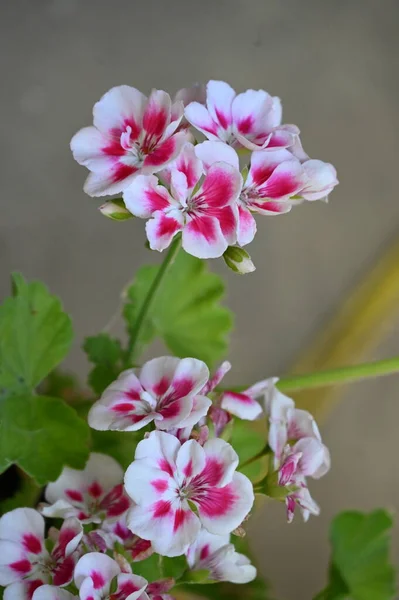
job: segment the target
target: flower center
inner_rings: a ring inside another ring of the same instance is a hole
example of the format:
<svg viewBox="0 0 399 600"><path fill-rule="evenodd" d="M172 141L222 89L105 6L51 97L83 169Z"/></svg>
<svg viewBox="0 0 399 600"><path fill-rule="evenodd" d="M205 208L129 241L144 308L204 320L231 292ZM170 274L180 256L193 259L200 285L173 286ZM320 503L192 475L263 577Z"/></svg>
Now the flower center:
<svg viewBox="0 0 399 600"><path fill-rule="evenodd" d="M144 162L145 154L140 145L137 141L132 141L131 137L132 131L131 126L127 126L125 131L121 134L120 138L120 142L121 146L133 159L136 165L140 165Z"/></svg>

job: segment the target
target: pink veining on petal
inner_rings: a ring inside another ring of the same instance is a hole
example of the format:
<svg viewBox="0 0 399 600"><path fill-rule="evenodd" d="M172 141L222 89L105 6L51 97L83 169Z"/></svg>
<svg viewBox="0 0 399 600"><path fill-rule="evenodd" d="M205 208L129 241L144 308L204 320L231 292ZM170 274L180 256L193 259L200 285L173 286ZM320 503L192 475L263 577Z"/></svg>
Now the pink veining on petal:
<svg viewBox="0 0 399 600"><path fill-rule="evenodd" d="M89 574L93 582L93 585L94 589L99 589L105 585L105 580L102 574L98 571L93 571Z"/></svg>
<svg viewBox="0 0 399 600"><path fill-rule="evenodd" d="M53 572L53 584L57 586L62 586L68 584L72 580L75 566L75 559L71 556L67 556L62 562L58 563L56 567Z"/></svg>
<svg viewBox="0 0 399 600"><path fill-rule="evenodd" d="M90 496L94 498L98 498L101 497L104 492L102 487L101 486L97 481L93 481L89 486L88 488L88 492Z"/></svg>
<svg viewBox="0 0 399 600"><path fill-rule="evenodd" d="M122 181L139 170L136 167L119 162L113 167L111 178L113 183L116 183Z"/></svg>
<svg viewBox="0 0 399 600"><path fill-rule="evenodd" d="M156 147L154 151L149 154L144 161L144 167L158 167L166 163L170 160L174 153L176 148L176 144L175 135L170 137Z"/></svg>
<svg viewBox="0 0 399 600"><path fill-rule="evenodd" d="M191 514L191 512L190 511L186 511L180 508L178 508L175 513L174 519L173 530L176 533L179 529L183 527L186 521L190 518Z"/></svg>
<svg viewBox="0 0 399 600"><path fill-rule="evenodd" d="M170 380L165 376L163 376L153 387L154 392L157 396L161 396L165 394L168 389L170 385Z"/></svg>
<svg viewBox="0 0 399 600"><path fill-rule="evenodd" d="M10 564L9 567L14 571L22 575L24 575L28 574L31 570L32 566L29 560L25 559L21 559L23 560L16 561Z"/></svg>
<svg viewBox="0 0 399 600"><path fill-rule="evenodd" d="M159 479L161 480L155 480L151 482L151 484L157 492L162 493L164 493L168 488L168 482L163 479Z"/></svg>
<svg viewBox="0 0 399 600"><path fill-rule="evenodd" d="M71 500L77 502L83 502L83 497L82 493L78 490L72 490L66 489L65 492L66 496Z"/></svg>
<svg viewBox="0 0 399 600"><path fill-rule="evenodd" d="M212 486L216 486L220 482L223 477L224 473L224 467L223 463L218 461L215 457L207 457L205 467L204 469L198 477L204 480L208 485Z"/></svg>
<svg viewBox="0 0 399 600"><path fill-rule="evenodd" d="M159 460L158 465L161 470L167 473L172 477L174 476L174 469L166 459L162 458L163 459Z"/></svg>
<svg viewBox="0 0 399 600"><path fill-rule="evenodd" d="M164 517L170 513L171 511L171 504L169 501L159 500L153 506L153 517L156 518L160 518Z"/></svg>
<svg viewBox="0 0 399 600"><path fill-rule="evenodd" d="M168 199L154 188L149 187L145 190L145 194L149 209L152 213L158 210L163 210L169 207L169 203Z"/></svg>
<svg viewBox="0 0 399 600"><path fill-rule="evenodd" d="M24 535L23 536L23 544L26 550L31 553L33 554L37 554L41 553L42 549L42 544L40 538L39 538L33 534L26 534Z"/></svg>
<svg viewBox="0 0 399 600"><path fill-rule="evenodd" d="M203 514L211 518L219 517L225 515L231 511L238 499L231 485L230 484L220 488L213 487L208 489L206 495L196 499L193 495L193 500L197 502Z"/></svg>

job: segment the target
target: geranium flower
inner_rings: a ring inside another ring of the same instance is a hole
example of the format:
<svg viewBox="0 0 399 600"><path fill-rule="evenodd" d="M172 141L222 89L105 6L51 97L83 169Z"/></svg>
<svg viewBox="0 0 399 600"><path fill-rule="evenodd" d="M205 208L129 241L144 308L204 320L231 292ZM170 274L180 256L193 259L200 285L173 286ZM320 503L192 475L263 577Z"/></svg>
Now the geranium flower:
<svg viewBox="0 0 399 600"><path fill-rule="evenodd" d="M299 506L301 511L303 520L307 522L311 513L317 517L320 513L320 509L316 502L313 499L310 494L305 478L297 478L295 483L297 487L296 491L288 495L285 501L288 522L291 523L294 517L296 506Z"/></svg>
<svg viewBox="0 0 399 600"><path fill-rule="evenodd" d="M237 212L237 201L242 185L242 178L239 170L224 162L222 156L207 169L197 156L193 145L187 143L179 156L167 170L162 172L163 178L170 187L170 191L161 185L157 177L139 175L124 192L124 202L132 214L149 220L146 225L147 236L152 249L162 251L168 247L176 234L182 231L182 244L185 251L200 258L215 258L221 256L229 245L235 244L236 238ZM200 183L202 174L205 178Z"/></svg>
<svg viewBox="0 0 399 600"><path fill-rule="evenodd" d="M137 173L153 173L158 171L177 156L187 138L185 132L176 132L183 117L183 103L179 101L172 104L170 97L165 91L153 90L149 98L133 87L124 85L110 89L93 108L93 126L83 128L71 139L71 148L75 159L78 163L87 167L91 172L86 181L84 189L90 196L101 196L120 192L127 187Z"/></svg>
<svg viewBox="0 0 399 600"><path fill-rule="evenodd" d="M80 600L138 600L148 600L145 590L148 584L147 580L140 576L129 573L122 573L120 567L117 562L105 554L97 553L90 553L83 556L78 562L75 569L74 578L75 584L79 590L79 596ZM111 585L116 578L116 590L111 593Z"/></svg>
<svg viewBox="0 0 399 600"><path fill-rule="evenodd" d="M42 514L48 517L57 517L64 518L74 516L84 523L99 523L105 519L116 519L129 508L130 502L124 492L122 483L123 479L123 471L119 464L110 456L92 452L84 470L77 470L65 467L60 476L55 482L49 484L45 491L45 500L50 505L44 505L41 509Z"/></svg>
<svg viewBox="0 0 399 600"><path fill-rule="evenodd" d="M260 417L263 411L262 407L258 400L262 399L266 390L268 389L269 383L267 379L262 381L258 382L241 392L226 391L222 393L220 401L221 408L243 420L254 420Z"/></svg>
<svg viewBox="0 0 399 600"><path fill-rule="evenodd" d="M221 536L212 534L202 528L196 540L189 548L187 552L187 560L189 565L192 570L209 570L211 579L239 584L247 583L255 579L257 573L256 569L245 555L236 552L233 544L230 544L230 535Z"/></svg>
<svg viewBox="0 0 399 600"><path fill-rule="evenodd" d="M136 370L132 369L122 372L118 379L105 390L99 401L94 404L89 413L88 420L91 427L98 430L110 429L124 431L133 431L142 428L153 420L159 429L168 429L174 427L185 427L192 426L205 416L211 403L209 399L199 393L209 378L209 371L204 362L191 358L180 359L175 357L161 357L146 362L140 371L136 376Z"/></svg>
<svg viewBox="0 0 399 600"><path fill-rule="evenodd" d="M238 462L238 456L228 443L220 439L212 439L205 443L203 447L194 440L190 440L181 445L177 438L164 432L152 432L149 437L138 444L134 462L128 467L125 477L125 489L135 503L128 513L127 522L132 532L144 539L151 540L155 552L167 556L177 556L184 553L195 540L202 524L211 533L222 535L229 533L239 526L252 507L254 499L252 484L243 474L235 472Z"/></svg>
<svg viewBox="0 0 399 600"><path fill-rule="evenodd" d="M220 140L237 148L244 147L251 150L279 147L287 147L293 144L300 130L295 126L281 126L282 110L280 99L272 96L262 90L248 90L237 95L233 88L225 82L210 80L207 85L207 92L206 107L198 102L192 102L185 108L185 116L190 123L210 140Z"/></svg>
<svg viewBox="0 0 399 600"><path fill-rule="evenodd" d="M77 556L74 554L83 536L83 530L79 521L73 518L65 520L58 535L58 539L51 553L47 551L44 538L45 524L43 517L35 510L30 508L18 508L3 515L0 520L0 585L8 586L4 594L5 600L24 600L32 597L34 590L46 583L51 582L57 586L67 585L72 579Z"/></svg>
<svg viewBox="0 0 399 600"><path fill-rule="evenodd" d="M296 442L293 446L287 445L284 450L281 459L281 464L279 468L279 485L283 486L295 483L298 478L309 477L319 479L327 473L330 467L330 455L327 447L316 438L312 437L305 437Z"/></svg>

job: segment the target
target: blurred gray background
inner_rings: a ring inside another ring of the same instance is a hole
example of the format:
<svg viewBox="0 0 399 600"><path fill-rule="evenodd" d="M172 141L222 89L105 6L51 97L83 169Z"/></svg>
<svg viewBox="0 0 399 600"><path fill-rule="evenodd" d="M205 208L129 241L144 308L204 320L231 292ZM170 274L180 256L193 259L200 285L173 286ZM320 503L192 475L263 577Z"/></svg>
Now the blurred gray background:
<svg viewBox="0 0 399 600"><path fill-rule="evenodd" d="M317 203L301 207L286 216L258 219L258 234L250 249L258 271L244 280L227 272L219 261L211 264L228 282L228 303L238 313L230 358L235 369L230 381L251 382L272 374L283 373L385 244L396 237L399 227L398 177L398 29L399 5L397 0L336 0L328 2L317 0L203 0L199 3L188 0L2 0L0 8L1 119L0 123L2 208L0 237L1 259L1 295L8 293L8 274L12 269L45 281L63 300L74 321L77 341L69 365L84 375L87 367L79 345L83 336L97 332L107 322L117 306L119 291L142 262L160 259L144 249L144 223L138 220L118 224L103 218L96 208L99 202L84 195L82 188L87 172L72 161L68 142L77 129L91 123L91 107L109 87L123 83L134 85L147 94L153 86L173 92L181 87L213 78L228 80L236 89L263 88L283 99L285 121L299 124L307 153L336 164L340 185L328 205ZM309 600L324 584L328 558L328 524L334 514L343 508L399 507L397 430L399 418L399 376L347 387L343 402L322 429L333 456L332 472L311 488L323 511L320 517L286 526L283 506L270 504L252 521L253 538L264 573L272 579L278 599ZM375 357L399 354L399 331L397 327Z"/></svg>

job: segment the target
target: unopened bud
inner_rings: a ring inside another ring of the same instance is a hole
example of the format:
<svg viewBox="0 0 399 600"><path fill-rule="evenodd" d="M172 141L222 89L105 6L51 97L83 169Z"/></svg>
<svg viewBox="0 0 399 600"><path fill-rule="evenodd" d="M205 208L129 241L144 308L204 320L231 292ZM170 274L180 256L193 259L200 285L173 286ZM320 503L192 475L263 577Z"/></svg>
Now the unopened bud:
<svg viewBox="0 0 399 600"><path fill-rule="evenodd" d="M132 212L128 211L122 198L119 198L108 201L99 207L100 212L105 216L113 220L119 221L123 221L129 219L133 217Z"/></svg>
<svg viewBox="0 0 399 600"><path fill-rule="evenodd" d="M236 246L229 246L223 255L226 264L230 269L239 274L245 274L250 273L254 271L256 267L252 261L250 256L243 248Z"/></svg>

